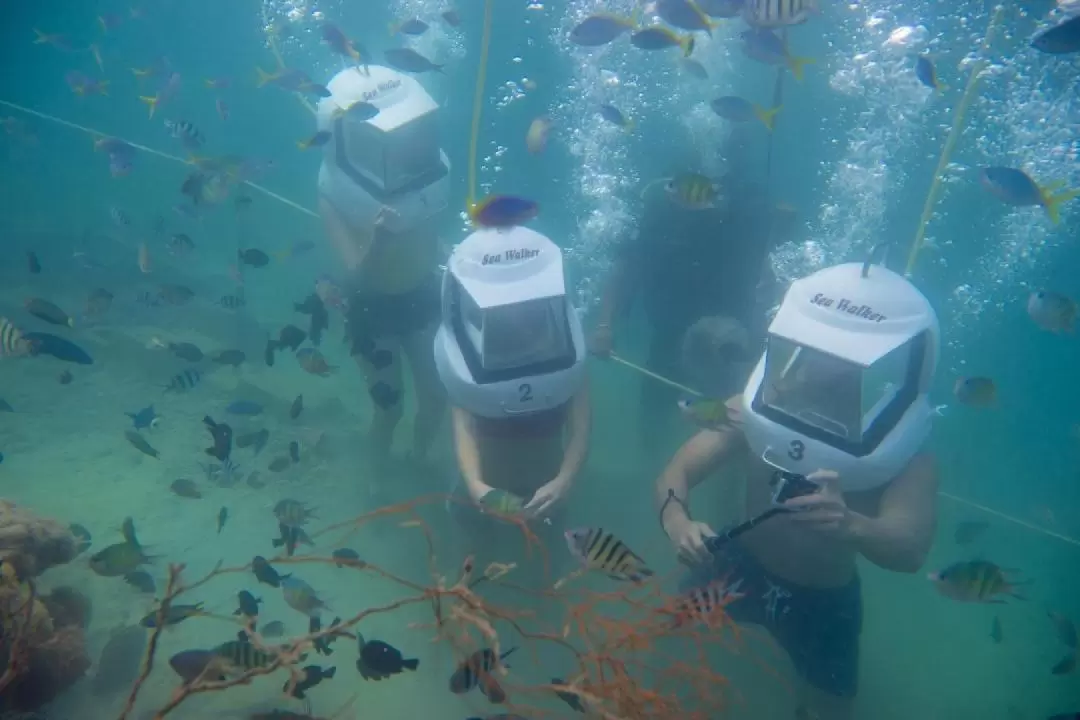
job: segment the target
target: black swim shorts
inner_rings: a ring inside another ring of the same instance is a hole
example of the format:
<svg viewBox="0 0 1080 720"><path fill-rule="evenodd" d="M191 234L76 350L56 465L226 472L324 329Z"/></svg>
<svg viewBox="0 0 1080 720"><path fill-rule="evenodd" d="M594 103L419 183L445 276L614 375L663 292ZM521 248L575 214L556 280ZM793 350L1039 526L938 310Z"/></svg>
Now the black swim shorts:
<svg viewBox="0 0 1080 720"><path fill-rule="evenodd" d="M839 697L855 697L858 685L859 638L862 627L862 604L860 583L857 575L846 586L823 589L795 585L768 572L735 540L723 546L714 556L714 564L696 567L681 584L682 592L725 577L727 586L740 583L735 592L742 595L725 608L734 621L764 626L788 654L801 677L822 692Z"/></svg>
<svg viewBox="0 0 1080 720"><path fill-rule="evenodd" d="M349 297L346 327L352 355L362 355L378 367L382 364L378 360L378 339L386 337L404 337L428 328L439 319L441 312L441 288L439 276L433 275L413 289L400 294L375 294L356 292Z"/></svg>

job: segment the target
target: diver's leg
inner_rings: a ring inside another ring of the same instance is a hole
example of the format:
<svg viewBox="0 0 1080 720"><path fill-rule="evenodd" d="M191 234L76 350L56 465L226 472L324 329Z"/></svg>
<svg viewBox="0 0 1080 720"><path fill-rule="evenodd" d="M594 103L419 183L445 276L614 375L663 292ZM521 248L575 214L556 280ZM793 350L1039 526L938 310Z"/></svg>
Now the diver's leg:
<svg viewBox="0 0 1080 720"><path fill-rule="evenodd" d="M804 707L811 711L811 717L818 717L822 720L851 720L858 687L858 668L862 613L860 582L856 579L846 586L826 591L810 591L792 588L791 611L783 620L776 638L787 650L801 679L800 698Z"/></svg>
<svg viewBox="0 0 1080 720"><path fill-rule="evenodd" d="M402 340L402 346L408 358L414 385L416 404L416 416L414 424L414 435L413 456L421 460L425 458L441 425L447 404L446 394L437 372L434 360L433 344L437 326L433 325L420 331L412 333Z"/></svg>
<svg viewBox="0 0 1080 720"><path fill-rule="evenodd" d="M393 338L371 339L365 352L355 352L354 357L364 375L367 389L373 405L373 414L368 436L368 450L374 463L381 465L389 458L392 447L394 430L402 418L403 408L401 345Z"/></svg>

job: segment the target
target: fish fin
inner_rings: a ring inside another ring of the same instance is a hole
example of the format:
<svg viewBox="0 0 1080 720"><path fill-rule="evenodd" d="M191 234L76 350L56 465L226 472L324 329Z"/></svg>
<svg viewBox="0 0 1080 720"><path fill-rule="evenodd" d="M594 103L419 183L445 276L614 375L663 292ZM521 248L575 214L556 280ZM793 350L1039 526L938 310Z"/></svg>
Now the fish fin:
<svg viewBox="0 0 1080 720"><path fill-rule="evenodd" d="M695 40L692 34L688 34L688 35L680 39L679 44L683 49L684 57L689 57L693 52L695 45Z"/></svg>
<svg viewBox="0 0 1080 720"><path fill-rule="evenodd" d="M1044 188L1040 188L1040 194L1042 198L1045 209L1051 220L1055 225L1060 223L1060 215L1059 206L1079 196L1080 196L1080 189L1072 189L1059 192L1055 192L1055 188L1049 186Z"/></svg>
<svg viewBox="0 0 1080 720"><path fill-rule="evenodd" d="M801 82L805 75L805 65L817 63L815 58L807 57L794 56L789 53L786 57L786 62L793 76L797 81Z"/></svg>
<svg viewBox="0 0 1080 720"><path fill-rule="evenodd" d="M149 118L152 119L156 110L159 100L158 96L139 96L140 100L148 105L149 109Z"/></svg>
<svg viewBox="0 0 1080 720"><path fill-rule="evenodd" d="M411 659L403 660L403 666L408 669L414 671L418 669L419 663L419 659Z"/></svg>
<svg viewBox="0 0 1080 720"><path fill-rule="evenodd" d="M770 109L766 109L756 105L754 105L754 113L756 116L770 132L773 130L776 116L782 108L782 104Z"/></svg>

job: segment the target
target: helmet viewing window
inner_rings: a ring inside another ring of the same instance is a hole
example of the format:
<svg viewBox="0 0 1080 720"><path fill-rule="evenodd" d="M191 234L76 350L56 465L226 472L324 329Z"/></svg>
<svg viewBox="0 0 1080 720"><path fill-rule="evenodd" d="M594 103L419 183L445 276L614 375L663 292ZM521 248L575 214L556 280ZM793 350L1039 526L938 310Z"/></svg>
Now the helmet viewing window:
<svg viewBox="0 0 1080 720"><path fill-rule="evenodd" d="M338 167L375 197L384 197L426 186L438 175L445 172L440 158L437 113L429 112L388 131L384 131L370 122L351 119L346 112L336 121L335 134Z"/></svg>
<svg viewBox="0 0 1080 720"><path fill-rule="evenodd" d="M898 422L917 396L927 334L921 333L867 367L797 343L780 336L769 335L763 379L753 401L755 411L776 422L856 456L863 456L872 452Z"/></svg>
<svg viewBox="0 0 1080 720"><path fill-rule="evenodd" d="M455 280L452 289L452 325L464 358L476 383L484 384L533 375L545 374L572 367L576 359L576 350L567 320L568 304L565 296L542 298L507 305L481 309L464 289Z"/></svg>

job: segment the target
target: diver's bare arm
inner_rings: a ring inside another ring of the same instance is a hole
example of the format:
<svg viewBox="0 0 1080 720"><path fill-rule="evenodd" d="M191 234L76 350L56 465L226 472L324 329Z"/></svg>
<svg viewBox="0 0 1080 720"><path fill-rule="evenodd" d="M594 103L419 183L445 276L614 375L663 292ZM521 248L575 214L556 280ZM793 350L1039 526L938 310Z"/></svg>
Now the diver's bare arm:
<svg viewBox="0 0 1080 720"><path fill-rule="evenodd" d="M657 481L655 497L657 512L661 513L660 521L665 531L670 535L670 528L679 523L688 521L690 517L687 512L689 491L700 483L743 447L744 440L741 432L733 428L727 428L720 430L702 430L685 443L677 452ZM668 496L675 493L670 501Z"/></svg>
<svg viewBox="0 0 1080 720"><path fill-rule="evenodd" d="M452 410L452 420L456 457L461 476L471 497L478 500L488 489L481 476L481 467L479 446L474 429L472 419L467 412L455 406Z"/></svg>
<svg viewBox="0 0 1080 720"><path fill-rule="evenodd" d="M902 474L890 483L883 493L877 518L854 514L851 530L858 550L869 560L880 567L892 571L914 573L923 565L932 544L936 527L936 502L938 482L935 462L930 455L920 455L912 460Z"/></svg>
<svg viewBox="0 0 1080 720"><path fill-rule="evenodd" d="M571 401L568 422L568 441L564 454L558 477L568 483L572 483L577 476L585 462L588 452L591 429L591 404L587 382Z"/></svg>
<svg viewBox="0 0 1080 720"><path fill-rule="evenodd" d="M359 267L365 258L372 244L374 237L375 228L361 232L350 230L334 207L325 198L320 198L319 205L320 213L323 219L326 232L342 260L346 270L352 271Z"/></svg>

